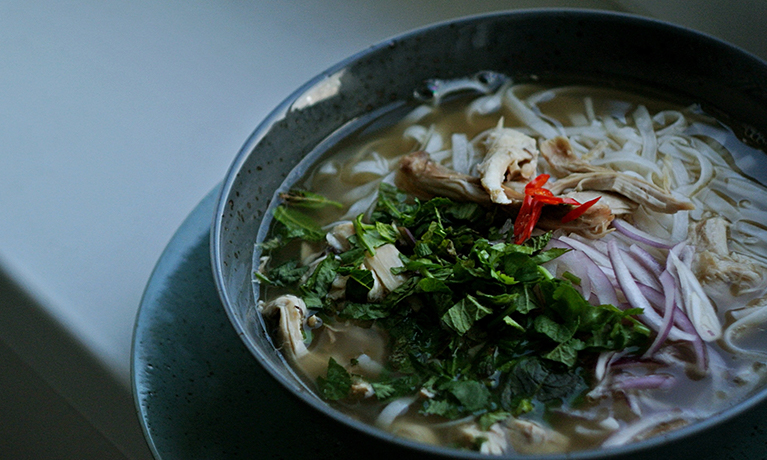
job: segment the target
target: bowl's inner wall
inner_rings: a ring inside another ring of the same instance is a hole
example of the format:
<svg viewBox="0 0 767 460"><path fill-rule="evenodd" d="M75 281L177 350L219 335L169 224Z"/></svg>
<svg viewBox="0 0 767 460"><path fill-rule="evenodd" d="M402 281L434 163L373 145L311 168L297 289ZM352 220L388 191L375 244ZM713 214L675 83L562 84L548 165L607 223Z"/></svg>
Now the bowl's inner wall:
<svg viewBox="0 0 767 460"><path fill-rule="evenodd" d="M399 100L407 100L427 79L464 77L483 70L498 71L519 80L535 75L541 80L592 82L629 89L638 88L655 89L691 102L700 102L707 110L750 125L755 133L767 133L767 64L721 42L687 30L629 16L606 13L566 11L529 11L478 17L439 25L395 39L366 51L328 71L292 96L259 127L240 153L225 183L214 235L214 257L220 257L216 276L229 315L248 347L275 376L295 392L306 393L302 386L285 365L263 330L256 322L251 284L251 254L260 223L274 192L300 160L320 142L345 123ZM326 84L330 74L341 79L334 95L299 109L290 105L318 85Z"/></svg>

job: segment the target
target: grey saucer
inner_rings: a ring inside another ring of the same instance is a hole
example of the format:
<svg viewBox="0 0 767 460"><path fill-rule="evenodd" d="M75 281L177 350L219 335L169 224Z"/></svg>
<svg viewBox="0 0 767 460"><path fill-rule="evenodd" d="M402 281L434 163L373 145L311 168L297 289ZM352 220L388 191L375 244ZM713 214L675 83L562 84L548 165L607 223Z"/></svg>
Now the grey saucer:
<svg viewBox="0 0 767 460"><path fill-rule="evenodd" d="M132 377L137 410L148 443L156 459L305 459L414 458L423 459L436 458L422 452L408 451L351 429L311 408L290 393L259 365L232 328L219 299L212 275L209 251L210 229L218 188L203 199L178 230L163 253L147 285L135 323L132 363ZM767 406L759 405L721 426L640 454L636 458L673 459L767 459Z"/></svg>

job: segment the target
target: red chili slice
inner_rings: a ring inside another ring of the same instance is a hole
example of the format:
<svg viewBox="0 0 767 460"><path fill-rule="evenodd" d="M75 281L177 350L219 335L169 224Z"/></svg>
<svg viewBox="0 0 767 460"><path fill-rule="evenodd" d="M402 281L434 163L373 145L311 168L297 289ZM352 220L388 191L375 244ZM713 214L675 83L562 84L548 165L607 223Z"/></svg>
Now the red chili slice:
<svg viewBox="0 0 767 460"><path fill-rule="evenodd" d="M562 223L566 223L576 219L582 215L602 197L597 197L582 204L574 208L567 213L561 220Z"/></svg>
<svg viewBox="0 0 767 460"><path fill-rule="evenodd" d="M529 189L540 188L549 180L550 176L549 174L541 174L530 181L525 187L526 191Z"/></svg>
<svg viewBox="0 0 767 460"><path fill-rule="evenodd" d="M522 244L528 237L528 229L531 223L534 228L535 222L532 220L533 216L533 208L534 198L530 195L526 195L523 201L523 203L517 216L514 223L514 240L516 244Z"/></svg>
<svg viewBox="0 0 767 460"><path fill-rule="evenodd" d="M555 205L566 204L574 206L561 220L564 223L576 219L586 212L590 207L598 201L600 197L594 199L582 204L573 198L565 197L557 197L550 190L543 188L550 177L548 174L541 174L525 185L525 197L514 224L514 240L516 244L521 244L531 237L532 232L541 216L543 205Z"/></svg>

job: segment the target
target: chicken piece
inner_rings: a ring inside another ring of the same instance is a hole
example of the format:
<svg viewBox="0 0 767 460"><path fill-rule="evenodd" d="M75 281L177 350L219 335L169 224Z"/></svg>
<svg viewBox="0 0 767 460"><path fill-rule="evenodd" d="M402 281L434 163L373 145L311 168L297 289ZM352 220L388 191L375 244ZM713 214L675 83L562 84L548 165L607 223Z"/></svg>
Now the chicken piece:
<svg viewBox="0 0 767 460"><path fill-rule="evenodd" d="M372 272L373 281L373 285L368 292L367 297L368 302L372 302L374 303L379 302L384 299L388 291L385 288L381 281L376 272ZM363 263L359 268L364 270L365 269L369 270Z"/></svg>
<svg viewBox="0 0 767 460"><path fill-rule="evenodd" d="M431 160L427 152L418 152L410 153L402 159L395 180L399 188L413 195L423 199L442 196L458 201L467 201L487 205L492 204L487 192L479 185L479 179L473 176L458 173ZM590 238L600 237L607 233L614 216L608 205L598 202L578 218L565 224L560 223L567 208L545 207L544 213L539 222L540 228L551 229L563 228ZM524 192L516 191L504 185L503 191L513 204L503 206L510 214L515 215L524 197Z"/></svg>
<svg viewBox="0 0 767 460"><path fill-rule="evenodd" d="M510 204L511 200L506 194L502 183L520 180L526 183L534 176L537 166L538 150L534 139L516 130L501 127L499 122L499 126L487 137L488 150L484 159L476 168L480 174L480 180L483 187L490 196L492 202L500 204Z"/></svg>
<svg viewBox="0 0 767 460"><path fill-rule="evenodd" d="M592 206L582 215L577 219L564 223L561 220L562 215L551 212L545 212L549 209L544 208L544 211L536 227L546 230L555 230L559 229L564 230L569 233L576 233L587 238L594 239L599 238L613 231L611 224L615 216L610 207L604 203L598 202Z"/></svg>
<svg viewBox="0 0 767 460"><path fill-rule="evenodd" d="M693 271L703 284L715 284L720 282L726 284L736 294L741 291L752 287L763 280L763 269L747 256L730 252L728 246L728 223L724 218L714 217L702 221L694 225L692 233L697 250L693 262Z"/></svg>
<svg viewBox="0 0 767 460"><path fill-rule="evenodd" d="M391 271L392 268L399 268L404 266L399 256L400 252L394 245L389 243L376 248L374 256L366 256L364 260L364 264L366 268L374 273L387 292L391 292L404 283L407 279L402 275L394 275Z"/></svg>
<svg viewBox="0 0 767 460"><path fill-rule="evenodd" d="M375 392L372 386L368 381L360 380L353 383L351 387L350 394L353 398L366 399L372 397L375 393Z"/></svg>
<svg viewBox="0 0 767 460"><path fill-rule="evenodd" d="M516 418L510 418L504 423L508 430L508 435L512 446L516 452L524 454L538 454L557 453L566 451L570 443L570 439L564 435L558 432L531 421L524 420Z"/></svg>
<svg viewBox="0 0 767 460"><path fill-rule="evenodd" d="M568 139L560 136L541 142L540 147L540 154L548 163L555 177L562 178L572 174L594 173L605 172L614 172L608 168L592 165L578 157L574 152ZM562 196L571 197L582 203L589 201L597 197L601 197L599 204L608 206L614 215L622 215L631 214L636 211L638 203L629 199L622 195L606 191L597 192L592 190L581 190L563 193Z"/></svg>
<svg viewBox="0 0 767 460"><path fill-rule="evenodd" d="M307 312L306 306L303 300L293 295L283 295L269 302L265 303L260 306L261 313L266 317L270 317L279 314L279 337L289 357L297 361L308 354L309 352L304 342L303 327Z"/></svg>
<svg viewBox="0 0 767 460"><path fill-rule="evenodd" d="M578 157L573 151L572 147L568 139L564 137L559 136L540 143L540 153L550 166L555 177L559 178L578 173L588 173L604 171L611 171L607 168L592 165Z"/></svg>
<svg viewBox="0 0 767 460"><path fill-rule="evenodd" d="M495 423L486 431L481 430L477 424L473 422L463 426L459 429L462 442L466 445L473 446L478 442L481 442L480 451L483 454L500 455L506 452L508 445L506 434L500 423Z"/></svg>
<svg viewBox="0 0 767 460"><path fill-rule="evenodd" d="M404 156L400 161L400 166L395 175L395 183L397 187L421 199L429 199L436 196L442 196L458 201L469 201L484 204L491 204L490 197L482 187L479 178L470 175L459 173L437 163L432 160L426 151L417 151ZM514 197L521 201L523 197L520 193Z"/></svg>
<svg viewBox="0 0 767 460"><path fill-rule="evenodd" d="M613 171L599 171L595 172L570 174L550 184L549 190L557 196L568 190L582 191L587 190L612 191L652 210L664 213L672 214L678 211L694 209L694 205L689 201L677 198L653 184L637 177Z"/></svg>
<svg viewBox="0 0 767 460"><path fill-rule="evenodd" d="M582 203L587 202L595 198L600 197L598 203L602 205L606 205L612 212L615 216L626 215L630 215L634 213L638 207L638 203L634 202L619 194L610 192L598 192L589 190L583 191L573 191L562 194L563 197L570 197Z"/></svg>
<svg viewBox="0 0 767 460"><path fill-rule="evenodd" d="M343 252L349 250L351 246L348 240L350 236L355 234L354 223L347 221L335 225L326 235L326 240L329 246L338 252Z"/></svg>

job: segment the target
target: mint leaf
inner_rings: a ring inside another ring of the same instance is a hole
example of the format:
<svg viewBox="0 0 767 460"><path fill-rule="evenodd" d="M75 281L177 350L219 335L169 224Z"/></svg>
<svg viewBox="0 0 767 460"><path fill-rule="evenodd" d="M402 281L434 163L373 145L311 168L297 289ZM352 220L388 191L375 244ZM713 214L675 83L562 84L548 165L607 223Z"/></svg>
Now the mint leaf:
<svg viewBox="0 0 767 460"><path fill-rule="evenodd" d="M363 303L347 301L342 309L338 313L339 317L360 320L373 320L388 317L390 312L384 304L369 303Z"/></svg>
<svg viewBox="0 0 767 460"><path fill-rule="evenodd" d="M317 223L316 220L297 210L281 205L274 210L274 218L284 226L285 237L289 239L296 238L300 238L309 241L320 241L324 239L325 233Z"/></svg>
<svg viewBox="0 0 767 460"><path fill-rule="evenodd" d="M448 390L458 401L462 405L465 412L474 412L484 408L490 403L491 394L488 388L480 382L475 380L465 380L461 381L451 382L448 386Z"/></svg>
<svg viewBox="0 0 767 460"><path fill-rule="evenodd" d="M374 249L388 243L395 243L399 234L396 228L392 226L379 223L373 224L367 224L361 221L365 215L361 214L354 220L354 225L357 244L366 250L372 256L376 255Z"/></svg>
<svg viewBox="0 0 767 460"><path fill-rule="evenodd" d="M544 315L541 315L536 317L533 324L535 331L545 335L557 343L563 343L571 339L575 333L578 325L577 321L564 324L563 323L559 323Z"/></svg>
<svg viewBox="0 0 767 460"><path fill-rule="evenodd" d="M367 302L368 294L370 290L374 288L374 275L370 270L353 268L354 269L344 270L339 269L339 273L347 274L349 277L346 284L346 298L355 302Z"/></svg>
<svg viewBox="0 0 767 460"><path fill-rule="evenodd" d="M325 257L316 267L306 282L300 288L304 296L312 296L323 300L327 295L330 289L332 283L335 279L337 275L337 271L340 265L340 262L331 257Z"/></svg>
<svg viewBox="0 0 767 460"><path fill-rule="evenodd" d="M286 286L297 282L307 271L309 267L303 266L296 266L299 264L294 259L269 270L268 277L270 283L275 286Z"/></svg>
<svg viewBox="0 0 767 460"><path fill-rule="evenodd" d="M319 194L310 191L302 190L292 190L289 192L280 194L280 198L287 204L291 206L301 207L311 209L320 209L329 206L339 208L343 208L343 204L329 199Z"/></svg>
<svg viewBox="0 0 767 460"><path fill-rule="evenodd" d="M476 321L489 314L493 311L482 305L471 295L468 295L451 307L441 318L444 323L460 335L466 334Z"/></svg>
<svg viewBox="0 0 767 460"><path fill-rule="evenodd" d="M339 364L331 357L329 360L326 378L320 377L317 378L317 383L321 397L331 401L343 399L347 397L351 389L352 383L350 374L346 371L344 367Z"/></svg>

